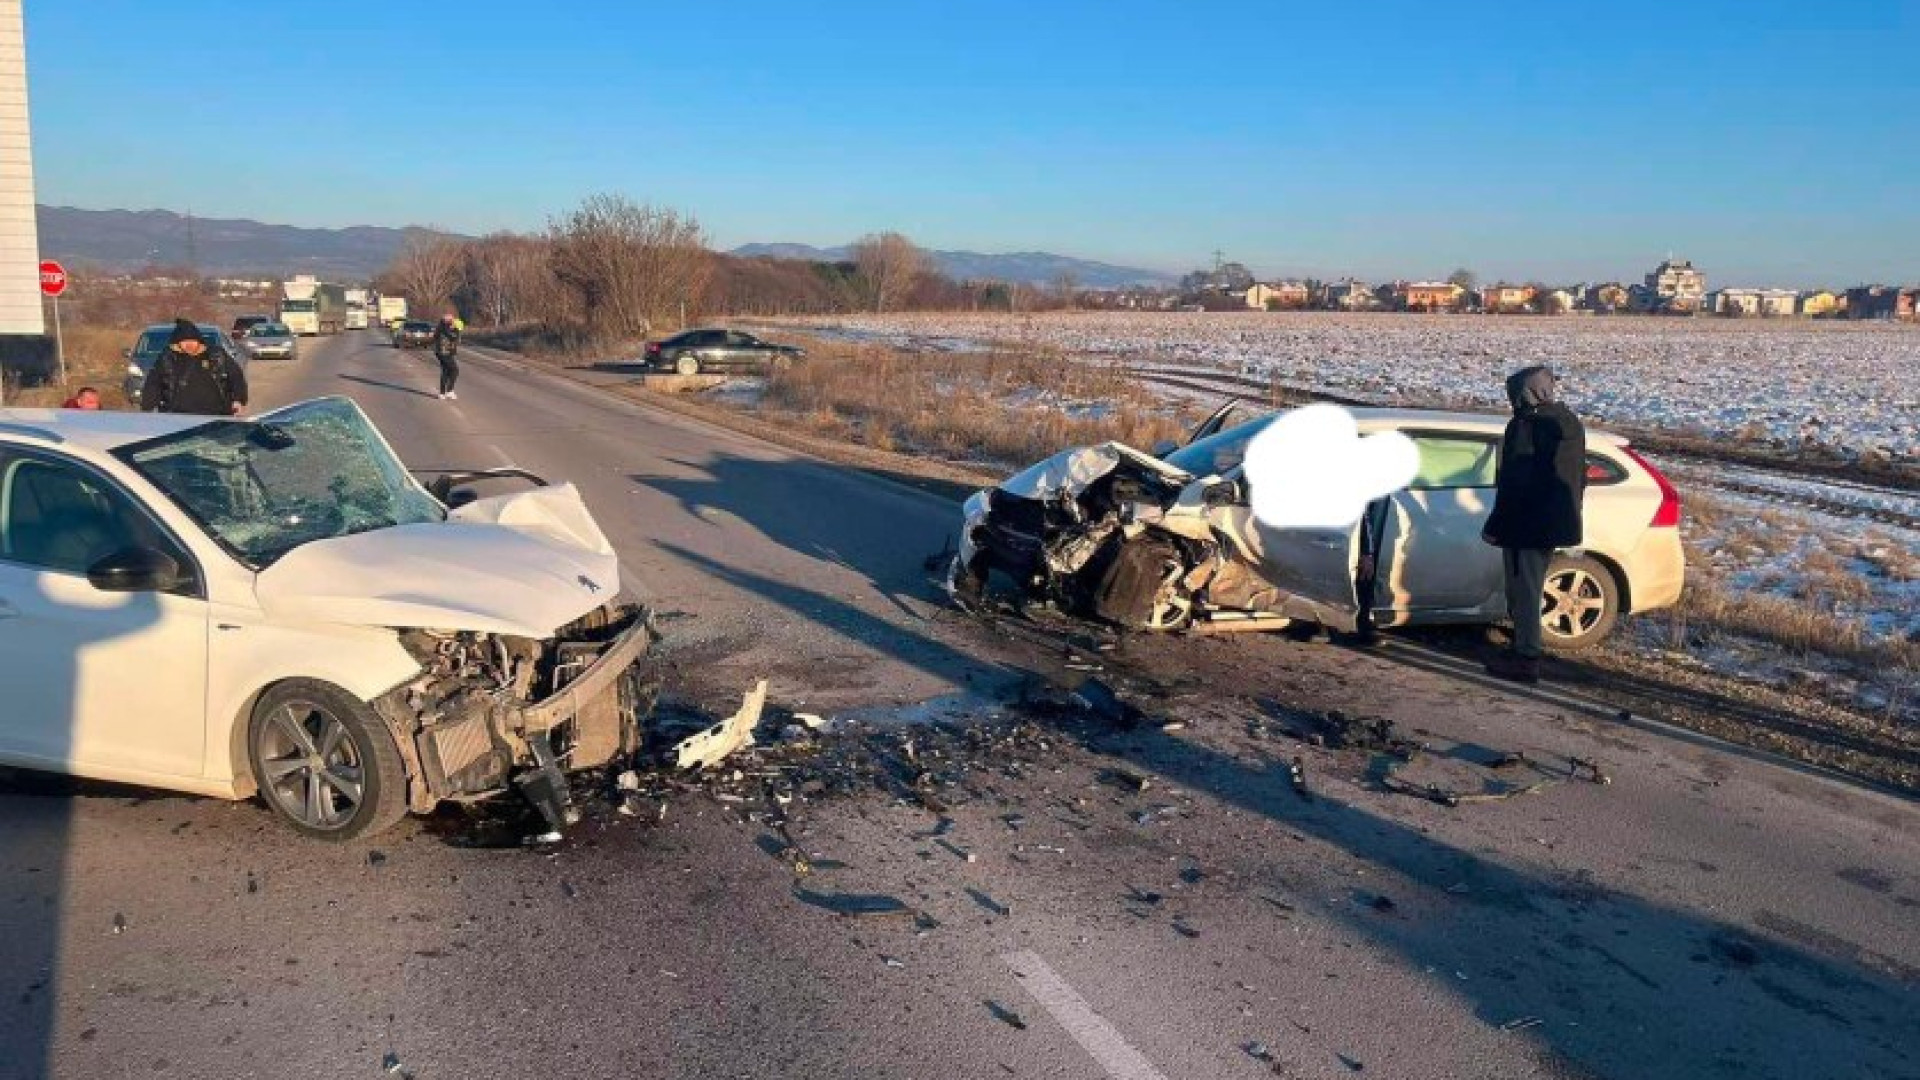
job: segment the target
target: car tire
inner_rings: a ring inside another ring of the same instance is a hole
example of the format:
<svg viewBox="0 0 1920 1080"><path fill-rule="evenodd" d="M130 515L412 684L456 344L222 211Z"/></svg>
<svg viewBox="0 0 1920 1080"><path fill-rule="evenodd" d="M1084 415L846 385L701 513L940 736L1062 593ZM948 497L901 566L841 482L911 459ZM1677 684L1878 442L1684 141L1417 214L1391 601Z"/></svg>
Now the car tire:
<svg viewBox="0 0 1920 1080"><path fill-rule="evenodd" d="M311 838L344 842L386 830L406 815L407 803L406 772L391 732L371 708L335 685L310 679L291 679L272 686L259 697L250 717L246 743L249 764L263 802L294 831ZM325 763L316 777L313 764L317 758Z"/></svg>
<svg viewBox="0 0 1920 1080"><path fill-rule="evenodd" d="M1562 556L1554 557L1549 567L1542 602L1542 643L1547 650L1561 654L1578 653L1595 647L1611 633L1620 616L1620 589L1612 570L1590 556Z"/></svg>
<svg viewBox="0 0 1920 1080"><path fill-rule="evenodd" d="M683 353L676 356L673 363L676 374L683 376L692 376L700 373L701 364L698 357L689 353Z"/></svg>

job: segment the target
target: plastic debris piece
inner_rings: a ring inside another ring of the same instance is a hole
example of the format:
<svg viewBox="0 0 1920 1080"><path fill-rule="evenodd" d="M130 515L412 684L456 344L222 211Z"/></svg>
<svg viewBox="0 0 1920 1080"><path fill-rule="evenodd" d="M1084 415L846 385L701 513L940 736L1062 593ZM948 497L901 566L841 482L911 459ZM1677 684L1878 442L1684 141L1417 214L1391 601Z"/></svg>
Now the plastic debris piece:
<svg viewBox="0 0 1920 1080"><path fill-rule="evenodd" d="M1027 1030L1027 1025L1023 1018L1016 1012L995 1001L989 1000L986 1005L993 1017L1017 1030Z"/></svg>
<svg viewBox="0 0 1920 1080"><path fill-rule="evenodd" d="M912 909L898 898L883 894L823 893L805 889L796 884L793 888L793 895L804 903L848 917L869 917L902 916L911 914Z"/></svg>
<svg viewBox="0 0 1920 1080"><path fill-rule="evenodd" d="M1291 785L1296 794L1305 800L1311 801L1312 796L1307 784L1303 759L1296 755L1291 761L1289 768L1289 777Z"/></svg>
<svg viewBox="0 0 1920 1080"><path fill-rule="evenodd" d="M745 696L741 708L731 717L683 740L674 749L675 764L680 770L711 767L739 749L753 744L753 729L758 723L765 704L768 682L762 678Z"/></svg>
<svg viewBox="0 0 1920 1080"><path fill-rule="evenodd" d="M1538 1026L1544 1022L1538 1017L1528 1016L1513 1019L1501 1025L1504 1031L1518 1031Z"/></svg>
<svg viewBox="0 0 1920 1080"><path fill-rule="evenodd" d="M127 922L123 914L116 912L112 920L112 926L111 933L118 935L123 934L127 928Z"/></svg>
<svg viewBox="0 0 1920 1080"><path fill-rule="evenodd" d="M633 770L625 770L619 774L616 780L616 787L623 791L638 791L640 787L638 774Z"/></svg>

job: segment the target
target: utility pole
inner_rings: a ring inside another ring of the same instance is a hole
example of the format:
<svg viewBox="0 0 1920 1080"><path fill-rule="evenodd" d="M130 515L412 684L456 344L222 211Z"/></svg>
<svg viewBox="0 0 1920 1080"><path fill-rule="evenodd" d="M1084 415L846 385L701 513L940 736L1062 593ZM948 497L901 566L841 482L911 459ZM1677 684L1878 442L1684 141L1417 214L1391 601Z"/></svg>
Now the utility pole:
<svg viewBox="0 0 1920 1080"><path fill-rule="evenodd" d="M193 215L190 206L185 214L186 234L187 266L191 277L198 279L197 252Z"/></svg>

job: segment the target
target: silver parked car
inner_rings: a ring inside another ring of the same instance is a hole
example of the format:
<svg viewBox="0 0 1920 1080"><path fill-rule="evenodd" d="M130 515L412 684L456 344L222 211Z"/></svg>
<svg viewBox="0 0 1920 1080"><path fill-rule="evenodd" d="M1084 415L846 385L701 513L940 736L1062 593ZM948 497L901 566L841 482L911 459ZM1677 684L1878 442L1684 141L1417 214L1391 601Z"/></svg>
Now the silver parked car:
<svg viewBox="0 0 1920 1080"><path fill-rule="evenodd" d="M1282 627L1297 619L1351 632L1359 621L1355 581L1361 541L1359 530L1274 529L1252 515L1242 465L1248 445L1273 416L1226 428L1223 408L1184 446L1150 454L1117 443L1066 451L970 498L947 584L961 602L979 596L994 571L1070 610L1133 629L1182 630L1203 622ZM1502 621L1507 610L1500 553L1480 538L1492 506L1504 418L1460 413L1359 408L1352 410L1361 434L1402 431L1419 449L1419 469L1411 484L1388 499L1374 602L1374 624L1381 627ZM1670 606L1679 599L1684 578L1679 495L1666 478L1615 435L1589 430L1583 545L1555 555L1542 599L1545 644L1558 652L1582 650L1603 640L1624 613Z"/></svg>
<svg viewBox="0 0 1920 1080"><path fill-rule="evenodd" d="M251 359L295 359L297 355L296 338L286 324L275 321L256 323L248 329L240 339L240 345Z"/></svg>

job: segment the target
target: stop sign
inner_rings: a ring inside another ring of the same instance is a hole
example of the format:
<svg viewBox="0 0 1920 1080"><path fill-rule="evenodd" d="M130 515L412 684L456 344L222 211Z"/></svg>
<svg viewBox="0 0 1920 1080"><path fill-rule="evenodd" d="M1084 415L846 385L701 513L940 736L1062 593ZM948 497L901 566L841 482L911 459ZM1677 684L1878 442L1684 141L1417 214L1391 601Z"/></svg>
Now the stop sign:
<svg viewBox="0 0 1920 1080"><path fill-rule="evenodd" d="M40 288L43 294L50 297L57 297L66 291L68 284L68 274L59 262L52 260L46 260L39 263L40 281Z"/></svg>

